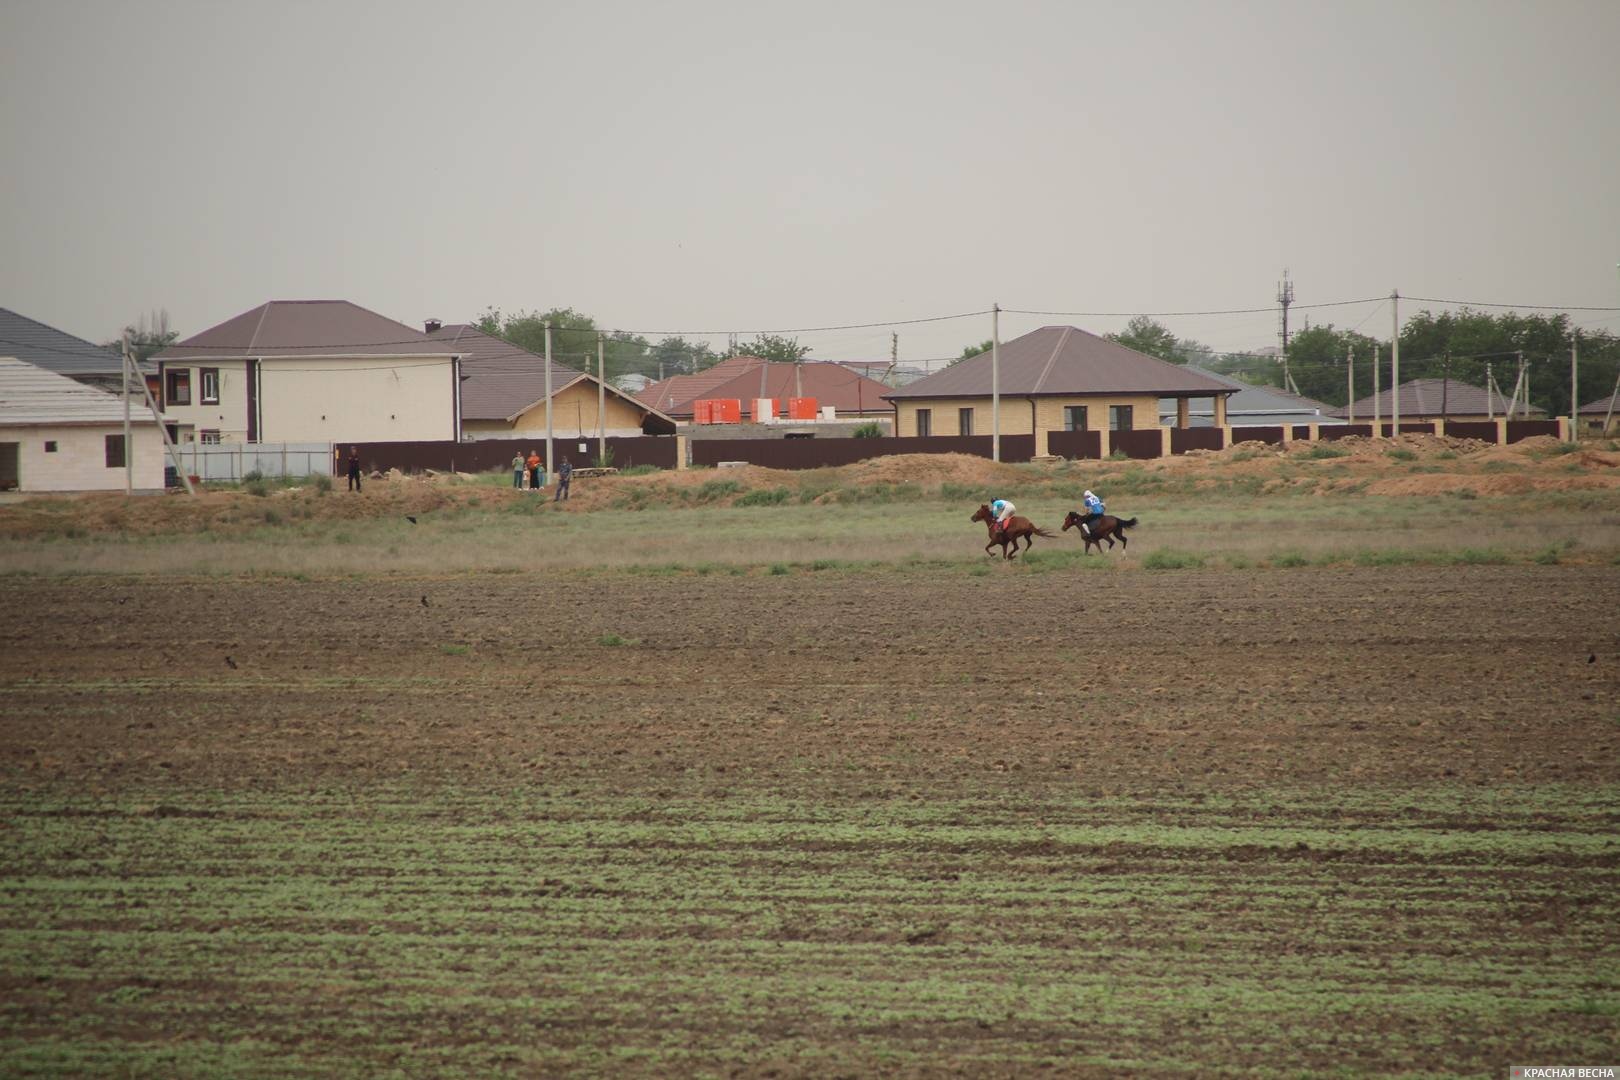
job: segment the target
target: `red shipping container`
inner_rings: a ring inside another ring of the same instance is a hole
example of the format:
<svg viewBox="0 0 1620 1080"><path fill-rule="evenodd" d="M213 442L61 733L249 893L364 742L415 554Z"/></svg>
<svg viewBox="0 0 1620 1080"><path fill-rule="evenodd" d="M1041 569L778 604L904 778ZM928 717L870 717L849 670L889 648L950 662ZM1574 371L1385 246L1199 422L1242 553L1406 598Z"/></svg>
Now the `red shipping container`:
<svg viewBox="0 0 1620 1080"><path fill-rule="evenodd" d="M818 400L814 398L790 398L788 403L789 411L789 418L793 420L815 420L818 416Z"/></svg>

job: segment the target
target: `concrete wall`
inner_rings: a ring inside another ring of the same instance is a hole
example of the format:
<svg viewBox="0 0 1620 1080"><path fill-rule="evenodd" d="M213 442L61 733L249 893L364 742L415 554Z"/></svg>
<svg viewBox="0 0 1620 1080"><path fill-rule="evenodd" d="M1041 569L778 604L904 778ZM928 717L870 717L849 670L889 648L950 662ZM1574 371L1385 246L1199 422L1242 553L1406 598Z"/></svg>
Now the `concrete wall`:
<svg viewBox="0 0 1620 1080"><path fill-rule="evenodd" d="M0 428L0 443L19 443L18 455L19 491L42 491L123 490L125 482L125 468L106 468L105 436L122 434L122 423L103 425L29 426ZM151 421L132 425L134 475L133 486L138 489L163 489L165 456L160 432ZM45 450L46 441L55 441L57 450L48 454Z"/></svg>
<svg viewBox="0 0 1620 1080"><path fill-rule="evenodd" d="M247 362L240 359L191 365L165 362L165 371L190 371L191 405L163 405L163 397L158 398L166 416L182 425L190 425L196 430L219 430L221 442L246 442L248 430L248 409ZM201 370L206 367L218 370L220 383L218 404L201 404ZM165 374L163 385L165 395L167 379Z"/></svg>

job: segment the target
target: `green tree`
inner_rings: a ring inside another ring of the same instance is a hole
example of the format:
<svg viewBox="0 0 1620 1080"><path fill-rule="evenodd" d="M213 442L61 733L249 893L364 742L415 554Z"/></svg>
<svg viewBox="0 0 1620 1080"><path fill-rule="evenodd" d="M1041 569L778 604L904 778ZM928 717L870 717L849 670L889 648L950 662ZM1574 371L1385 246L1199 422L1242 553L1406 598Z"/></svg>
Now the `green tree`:
<svg viewBox="0 0 1620 1080"><path fill-rule="evenodd" d="M569 308L555 308L541 312L522 310L509 315L491 306L473 324L479 329L541 356L545 355L545 327L548 322L552 325L552 358L555 363L593 374L597 371L597 339L604 333L593 318ZM609 382L631 373L647 374L649 367L656 373L656 361L650 361L649 345L644 338L620 330L606 334L603 360Z"/></svg>
<svg viewBox="0 0 1620 1080"><path fill-rule="evenodd" d="M178 332L171 328L167 309L159 309L148 316L143 314L137 323L126 326L123 332L129 339L132 351L138 363L145 361L178 339ZM105 347L117 350L121 349L122 334L120 339L106 343Z"/></svg>
<svg viewBox="0 0 1620 1080"><path fill-rule="evenodd" d="M653 378L696 373L716 364L720 358L707 343L691 343L680 337L667 337L651 347L648 354L649 371L643 373Z"/></svg>
<svg viewBox="0 0 1620 1080"><path fill-rule="evenodd" d="M1347 351L1354 350L1356 393L1358 399L1371 393L1372 349L1379 344L1375 339L1354 331L1342 331L1327 323L1291 335L1288 351L1288 370L1302 396L1337 406L1347 404L1348 383L1345 365ZM1274 359L1268 362L1276 383L1280 385L1282 365Z"/></svg>
<svg viewBox="0 0 1620 1080"><path fill-rule="evenodd" d="M986 339L981 342L965 347L959 356L945 366L951 366L971 358L991 351L994 344L993 339Z"/></svg>
<svg viewBox="0 0 1620 1080"><path fill-rule="evenodd" d="M801 345L795 337L791 339L769 334L762 334L752 341L740 343L727 349L721 356L722 359L737 356L753 356L776 362L799 362L811 351L809 346Z"/></svg>
<svg viewBox="0 0 1620 1080"><path fill-rule="evenodd" d="M1170 330L1148 316L1135 316L1128 323L1124 331L1106 335L1108 339L1137 351L1173 363L1185 363L1179 340Z"/></svg>

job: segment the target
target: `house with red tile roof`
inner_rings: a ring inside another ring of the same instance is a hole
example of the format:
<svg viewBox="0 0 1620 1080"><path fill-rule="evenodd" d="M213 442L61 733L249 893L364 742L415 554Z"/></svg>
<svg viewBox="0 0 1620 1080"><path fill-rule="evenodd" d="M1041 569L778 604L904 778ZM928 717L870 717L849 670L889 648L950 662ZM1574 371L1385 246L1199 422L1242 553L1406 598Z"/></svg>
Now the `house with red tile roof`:
<svg viewBox="0 0 1620 1080"><path fill-rule="evenodd" d="M887 419L891 411L883 397L891 388L837 362L773 362L749 355L729 358L697 374L675 376L650 385L635 396L638 400L678 420L689 423L694 417L695 401L721 398L740 401L746 415L755 399L774 398L777 415L785 413L787 401L792 398L815 398L818 408L833 407L839 420L872 417Z"/></svg>

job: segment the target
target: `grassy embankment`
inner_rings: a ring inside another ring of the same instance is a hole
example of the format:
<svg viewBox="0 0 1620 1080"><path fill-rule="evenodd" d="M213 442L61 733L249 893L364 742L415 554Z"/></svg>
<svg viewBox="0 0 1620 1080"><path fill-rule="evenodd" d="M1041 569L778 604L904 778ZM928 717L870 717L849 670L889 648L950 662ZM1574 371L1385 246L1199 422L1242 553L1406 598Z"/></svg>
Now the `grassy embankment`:
<svg viewBox="0 0 1620 1080"><path fill-rule="evenodd" d="M1611 489L1524 491L1508 496L1481 496L1465 485L1433 497L1367 495L1368 477L1323 448L1324 457L1289 458L1262 473L1213 470L1181 474L1125 463L1009 468L1003 485L851 483L836 470L774 475L765 482L711 471L698 483L677 483L655 475L604 482L592 510L563 511L548 500L503 489L504 474L483 478L474 491L407 521L403 515L331 517L323 504L346 496L309 489L262 499L244 498L214 523L188 533L132 536L64 526L37 538L0 540L0 567L12 572L332 575L576 569L745 573L857 567L884 570L949 566L984 574L983 527L967 521L973 507L999 493L1015 500L1021 511L1054 533L1088 484L1104 490L1113 512L1139 518L1129 551L1085 558L1074 532L1038 543L1026 562L1030 570L1400 564L1610 562L1620 556L1620 494ZM1381 475L1425 476L1441 467L1434 462L1390 459ZM1516 473L1523 465L1494 461L1476 473L1487 478Z"/></svg>

